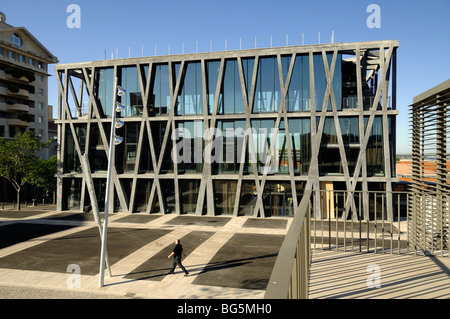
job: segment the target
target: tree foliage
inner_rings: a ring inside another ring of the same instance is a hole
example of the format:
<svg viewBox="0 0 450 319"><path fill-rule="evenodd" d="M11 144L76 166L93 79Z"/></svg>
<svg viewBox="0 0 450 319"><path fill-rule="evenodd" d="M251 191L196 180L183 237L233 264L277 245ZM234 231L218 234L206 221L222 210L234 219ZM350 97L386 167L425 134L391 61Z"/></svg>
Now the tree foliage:
<svg viewBox="0 0 450 319"><path fill-rule="evenodd" d="M35 165L31 168L30 177L29 175L28 183L36 186L41 187L48 191L49 191L55 188L57 183L57 156L53 156L48 160L40 158L36 161Z"/></svg>
<svg viewBox="0 0 450 319"><path fill-rule="evenodd" d="M20 202L20 191L23 185L28 182L33 182L33 173L39 162L37 154L40 150L46 148L51 144L51 140L47 142L41 142L40 137L35 135L32 131L18 132L14 139L9 140L4 138L0 138L0 176L6 178L13 186L17 192L18 205Z"/></svg>

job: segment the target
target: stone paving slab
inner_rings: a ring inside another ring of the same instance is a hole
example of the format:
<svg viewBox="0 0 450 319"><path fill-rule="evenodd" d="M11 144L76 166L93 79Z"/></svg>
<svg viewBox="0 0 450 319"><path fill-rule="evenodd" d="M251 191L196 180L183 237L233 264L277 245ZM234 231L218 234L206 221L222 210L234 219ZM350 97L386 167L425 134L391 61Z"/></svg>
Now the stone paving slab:
<svg viewBox="0 0 450 319"><path fill-rule="evenodd" d="M108 256L111 264L112 278L105 270L105 286L99 289L99 259L101 243L98 226L94 221L92 213L59 212L48 210L44 210L19 218L12 210L1 219L0 230L14 229L15 238L0 251L0 287L12 286L16 287L84 293L88 296L94 294L109 294L114 297L159 298L175 299L180 298L204 298L259 299L264 297L264 286L235 287L223 284L226 280L216 281L209 279L202 283L194 283L198 277L211 275L218 277L218 273L224 271L228 267L218 267L213 260L216 254L231 261L242 258L242 251L252 251L259 256L276 254L277 250L267 246L270 251L264 252L264 244L255 250L261 240L258 236L271 236L278 239L280 246L289 225L290 219L284 219L285 227L262 228L258 227L243 227L249 217L218 217L182 215L110 214L108 228ZM174 240L181 238L187 256L182 262L191 274L187 278L179 269L175 275L167 275L151 278L157 272L165 271L173 262L167 258L174 245ZM252 254L245 264L253 264L261 282L269 280L273 262L263 263ZM248 271L237 266L230 274L229 282L244 281L248 275ZM66 268L71 264L79 265L81 273L76 277L80 287L70 288L75 275ZM234 237L247 239L227 244ZM256 236L256 243L248 234Z"/></svg>

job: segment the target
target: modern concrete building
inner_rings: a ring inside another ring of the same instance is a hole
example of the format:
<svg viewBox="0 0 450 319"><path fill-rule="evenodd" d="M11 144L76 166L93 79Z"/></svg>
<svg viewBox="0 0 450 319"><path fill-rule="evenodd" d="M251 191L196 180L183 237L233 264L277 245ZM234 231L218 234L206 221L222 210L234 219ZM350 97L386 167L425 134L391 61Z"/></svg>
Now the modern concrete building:
<svg viewBox="0 0 450 319"><path fill-rule="evenodd" d="M391 191L395 175L396 65L398 42L394 41L338 43L108 60L58 65L55 69L59 87L58 123L59 157L62 164L58 189L58 210L83 210L95 199L103 210L112 113L114 109L115 81L127 92L118 99L125 109L117 115L124 125L114 130L124 141L116 147L113 156L110 211L210 215L293 216L305 189L328 190L330 196L341 190L350 191L341 206L346 209L335 213L333 205L317 197L317 205L328 205L328 213L355 217L358 211L364 210L364 217L369 219L368 200L364 195L360 206L353 192L376 190Z"/></svg>
<svg viewBox="0 0 450 319"><path fill-rule="evenodd" d="M6 15L0 12L0 137L13 138L18 131L31 130L42 137L45 141L49 139L48 128L49 119L53 116L49 113L48 102L48 65L59 62L57 58L50 52L24 27L14 27L6 23ZM15 194L11 199L8 195L10 191L4 190L9 187L8 182L2 182L2 192L0 192L0 201L9 201L15 198ZM40 155L45 158L49 158L49 150L44 150Z"/></svg>

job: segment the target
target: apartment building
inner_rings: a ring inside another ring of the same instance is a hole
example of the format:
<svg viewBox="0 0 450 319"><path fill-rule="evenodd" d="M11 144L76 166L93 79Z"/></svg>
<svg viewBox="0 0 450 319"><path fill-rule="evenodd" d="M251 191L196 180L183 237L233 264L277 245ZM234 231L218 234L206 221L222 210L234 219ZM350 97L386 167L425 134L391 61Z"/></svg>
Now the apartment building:
<svg viewBox="0 0 450 319"><path fill-rule="evenodd" d="M30 130L41 136L43 140L49 140L49 120L53 116L49 114L48 97L48 65L58 63L58 59L24 27L15 27L6 23L6 15L0 12L0 138L13 138L17 132ZM1 185L2 189L0 196L0 201L9 201L15 199L10 194L8 182L2 181ZM49 157L49 150L44 150L40 155L45 158Z"/></svg>

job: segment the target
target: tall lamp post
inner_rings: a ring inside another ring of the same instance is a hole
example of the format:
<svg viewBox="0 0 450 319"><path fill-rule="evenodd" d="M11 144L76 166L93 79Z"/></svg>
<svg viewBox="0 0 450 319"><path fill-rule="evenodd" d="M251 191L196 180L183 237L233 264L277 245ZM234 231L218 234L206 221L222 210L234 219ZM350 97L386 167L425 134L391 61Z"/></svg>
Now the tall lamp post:
<svg viewBox="0 0 450 319"><path fill-rule="evenodd" d="M120 144L123 140L123 138L115 134L115 130L122 127L124 125L123 121L116 119L116 113L122 112L125 108L121 103L117 101L117 97L123 95L127 92L119 86L117 86L117 76L114 82L114 93L112 109L111 124L110 140L109 147L109 157L107 173L107 177L105 197L104 218L104 223L102 231L101 242L100 269L99 287L104 287L104 272L106 260L105 261L106 255L107 229L110 192L112 164L114 163L113 159L115 146Z"/></svg>

